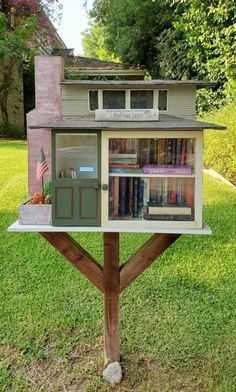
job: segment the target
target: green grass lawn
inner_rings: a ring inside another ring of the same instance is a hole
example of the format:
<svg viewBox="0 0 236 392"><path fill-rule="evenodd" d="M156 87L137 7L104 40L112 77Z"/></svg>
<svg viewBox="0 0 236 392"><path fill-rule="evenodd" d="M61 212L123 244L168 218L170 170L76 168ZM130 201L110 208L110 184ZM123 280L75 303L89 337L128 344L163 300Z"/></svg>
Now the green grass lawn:
<svg viewBox="0 0 236 392"><path fill-rule="evenodd" d="M236 103L232 104L229 104L211 113L205 114L202 120L226 126L227 130L222 131L208 130L205 132L204 139L204 167L213 169L218 172L236 185Z"/></svg>
<svg viewBox="0 0 236 392"><path fill-rule="evenodd" d="M112 388L102 382L100 376L103 366L103 307L101 294L37 234L11 234L6 232L7 227L17 219L17 206L26 198L27 182L26 166L27 154L26 142L0 142L0 295L0 391L44 391L93 392L97 391L178 392L235 392L236 378L236 332L235 328L236 314L236 281L235 277L236 263L236 192L233 188L209 177L204 178L204 218L213 230L213 236L183 236L123 293L121 307L121 347L124 378L120 386ZM100 234L82 233L74 236L96 258L102 263L102 238ZM122 262L141 245L148 235L121 234Z"/></svg>

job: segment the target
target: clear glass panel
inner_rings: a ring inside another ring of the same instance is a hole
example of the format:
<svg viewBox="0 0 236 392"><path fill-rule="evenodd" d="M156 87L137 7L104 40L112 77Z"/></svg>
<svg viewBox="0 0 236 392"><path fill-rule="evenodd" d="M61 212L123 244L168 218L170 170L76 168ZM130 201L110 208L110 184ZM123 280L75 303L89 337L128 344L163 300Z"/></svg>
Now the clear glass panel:
<svg viewBox="0 0 236 392"><path fill-rule="evenodd" d="M135 91L131 91L131 108L134 109L142 109L153 108L153 91L147 90L133 90Z"/></svg>
<svg viewBox="0 0 236 392"><path fill-rule="evenodd" d="M106 109L125 109L125 91L107 90L108 91L103 91L103 108Z"/></svg>
<svg viewBox="0 0 236 392"><path fill-rule="evenodd" d="M89 91L89 100L90 110L93 111L97 109L98 109L98 91Z"/></svg>
<svg viewBox="0 0 236 392"><path fill-rule="evenodd" d="M167 109L167 90L159 90L158 106L159 110L164 111L168 110Z"/></svg>
<svg viewBox="0 0 236 392"><path fill-rule="evenodd" d="M97 134L66 134L56 134L56 178L71 178L75 179L84 178L97 178L98 174L98 157L97 138Z"/></svg>
<svg viewBox="0 0 236 392"><path fill-rule="evenodd" d="M109 183L109 220L116 220L123 219L128 220L137 219L167 221L194 221L194 178L173 178L164 177L160 178L140 177L126 177L110 176Z"/></svg>
<svg viewBox="0 0 236 392"><path fill-rule="evenodd" d="M149 139L142 139L128 138L124 139L118 138L113 138L109 140L109 159L110 169L141 169L141 172L151 174L181 174L185 175L190 174L194 174L195 148L195 139L189 138L179 139L173 138L159 139L155 138ZM132 165L126 168L127 165Z"/></svg>
<svg viewBox="0 0 236 392"><path fill-rule="evenodd" d="M195 139L190 138L178 139L174 139L170 138L166 139L117 139L109 139L109 219L134 219L155 220L188 221L194 220L194 189L195 185L194 172L195 150Z"/></svg>

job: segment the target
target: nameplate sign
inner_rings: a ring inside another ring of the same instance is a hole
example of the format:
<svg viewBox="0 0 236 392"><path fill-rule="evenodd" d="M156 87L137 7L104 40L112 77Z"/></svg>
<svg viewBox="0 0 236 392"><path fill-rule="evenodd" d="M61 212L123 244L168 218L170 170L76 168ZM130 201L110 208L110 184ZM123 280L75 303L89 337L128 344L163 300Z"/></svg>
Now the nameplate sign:
<svg viewBox="0 0 236 392"><path fill-rule="evenodd" d="M98 121L158 121L159 119L159 110L157 109L99 109L95 110L95 120Z"/></svg>

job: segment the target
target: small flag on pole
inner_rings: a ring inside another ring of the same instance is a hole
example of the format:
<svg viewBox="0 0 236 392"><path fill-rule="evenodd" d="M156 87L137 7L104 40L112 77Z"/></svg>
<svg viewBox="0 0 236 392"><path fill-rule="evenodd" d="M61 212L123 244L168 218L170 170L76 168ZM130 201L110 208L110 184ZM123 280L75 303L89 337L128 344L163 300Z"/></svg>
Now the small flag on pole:
<svg viewBox="0 0 236 392"><path fill-rule="evenodd" d="M41 146L41 148L38 156L37 167L36 177L38 181L43 178L43 174L48 170L48 166L43 149Z"/></svg>

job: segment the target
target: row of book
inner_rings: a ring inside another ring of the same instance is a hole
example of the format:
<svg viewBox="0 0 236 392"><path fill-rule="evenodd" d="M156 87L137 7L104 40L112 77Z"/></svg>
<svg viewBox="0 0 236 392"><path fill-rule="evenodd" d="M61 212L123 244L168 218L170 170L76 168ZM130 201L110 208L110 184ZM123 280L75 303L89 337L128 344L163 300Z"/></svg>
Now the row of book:
<svg viewBox="0 0 236 392"><path fill-rule="evenodd" d="M128 177L114 177L109 177L109 215L110 219L125 219L140 218L149 219L153 218L153 220L158 219L157 216L175 216L174 220L190 220L193 212L194 202L194 179L190 178L150 178ZM177 217L183 217L183 219Z"/></svg>
<svg viewBox="0 0 236 392"><path fill-rule="evenodd" d="M155 165L173 165L182 166L187 165L194 166L194 149L195 143L193 138L167 138L157 139L148 139L110 139L109 146L109 159L110 163L137 164L141 167L152 164Z"/></svg>

